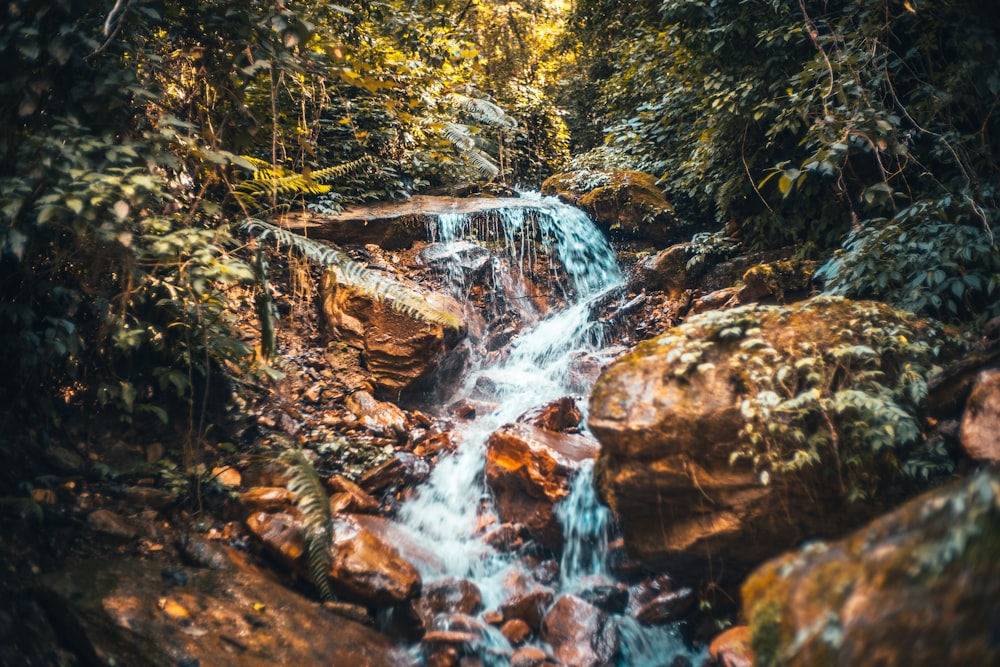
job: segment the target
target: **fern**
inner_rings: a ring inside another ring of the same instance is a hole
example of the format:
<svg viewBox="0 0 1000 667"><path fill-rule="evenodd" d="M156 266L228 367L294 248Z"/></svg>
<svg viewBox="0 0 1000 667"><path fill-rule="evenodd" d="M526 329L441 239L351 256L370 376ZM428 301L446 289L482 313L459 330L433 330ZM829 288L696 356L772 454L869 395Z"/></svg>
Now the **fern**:
<svg viewBox="0 0 1000 667"><path fill-rule="evenodd" d="M435 324L458 331L461 327L459 319L455 315L434 307L420 295L392 280L366 268L338 249L294 233L258 219L250 218L241 226L262 240L273 239L279 243L291 246L310 260L336 271L345 282L377 301L388 301L391 308L415 319Z"/></svg>
<svg viewBox="0 0 1000 667"><path fill-rule="evenodd" d="M452 92L448 97L450 101L473 117L478 122L502 129L512 130L517 127L517 122L508 116L501 107L485 99L472 97Z"/></svg>
<svg viewBox="0 0 1000 667"><path fill-rule="evenodd" d="M284 452L279 458L288 465L287 478L287 488L295 497L295 503L303 518L308 559L311 576L323 599L331 601L334 597L330 585L329 574L332 564L332 559L330 551L332 534L332 518L329 499L321 481L313 465L300 449L293 449Z"/></svg>
<svg viewBox="0 0 1000 667"><path fill-rule="evenodd" d="M286 197L302 194L323 194L329 192L331 188L326 182L340 178L354 171L375 164L375 158L369 154L354 161L310 172L298 173L274 167L262 160L246 157L248 161L256 167L251 180L241 182L237 187L237 195L254 202L262 196Z"/></svg>

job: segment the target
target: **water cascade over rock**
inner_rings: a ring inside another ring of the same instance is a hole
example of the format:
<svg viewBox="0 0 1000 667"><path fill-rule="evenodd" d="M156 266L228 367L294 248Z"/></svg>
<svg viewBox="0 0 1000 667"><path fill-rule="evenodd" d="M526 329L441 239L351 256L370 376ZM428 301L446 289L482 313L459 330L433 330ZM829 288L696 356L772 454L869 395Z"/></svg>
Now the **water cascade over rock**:
<svg viewBox="0 0 1000 667"><path fill-rule="evenodd" d="M465 300L463 318L470 323L465 375L451 386L440 388L440 402L460 417L459 442L453 454L443 456L426 483L400 508L399 519L414 537L439 556L436 563L426 559L417 564L426 590L474 585L484 610L477 619L444 608L420 612L426 625L421 660L444 664L463 655L474 655L487 665L519 664L537 654L568 664L661 665L664 656L689 656L673 626L650 628L623 614L629 590L609 575L607 553L610 513L598 503L591 478L598 445L580 426L582 416L569 388L588 390L569 369L582 353L607 364L601 353L604 325L592 317L597 301L624 283L612 250L601 231L581 211L551 198L534 198L533 205L496 210L485 216L442 214L432 229L433 244L422 252L422 260L445 275L455 300ZM472 296L486 305L475 314ZM484 283L490 286L489 294L474 294ZM589 637L583 645L572 638Z"/></svg>

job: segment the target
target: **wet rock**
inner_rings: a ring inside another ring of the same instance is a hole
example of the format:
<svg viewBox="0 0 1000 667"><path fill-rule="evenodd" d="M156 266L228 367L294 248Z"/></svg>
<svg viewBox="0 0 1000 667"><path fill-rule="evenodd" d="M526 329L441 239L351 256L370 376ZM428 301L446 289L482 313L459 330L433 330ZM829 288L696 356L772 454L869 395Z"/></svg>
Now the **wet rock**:
<svg viewBox="0 0 1000 667"><path fill-rule="evenodd" d="M554 598L554 592L546 587L536 590L514 595L498 607L503 614L505 622L515 619L523 621L534 631L538 631L541 627L545 613Z"/></svg>
<svg viewBox="0 0 1000 667"><path fill-rule="evenodd" d="M422 459L408 452L397 451L392 459L379 466L368 471L358 481L358 486L370 494L376 494L384 491L389 487L397 487L412 486L426 480L430 473L429 466Z"/></svg>
<svg viewBox="0 0 1000 667"><path fill-rule="evenodd" d="M517 524L504 523L495 529L490 531L483 536L483 542L492 548L502 553L512 553L524 546L525 540L528 533L524 526Z"/></svg>
<svg viewBox="0 0 1000 667"><path fill-rule="evenodd" d="M506 426L492 434L487 444L486 482L493 493L498 515L503 521L522 524L541 545L558 552L562 546L562 528L554 512L555 505L568 496L571 479L579 468L580 462L597 456L597 442L580 435L560 434L533 426L519 423Z"/></svg>
<svg viewBox="0 0 1000 667"><path fill-rule="evenodd" d="M586 170L556 174L542 184L542 194L554 195L585 210L596 223L614 238L648 241L662 246L690 235L692 230L676 219L672 207L656 183L656 177L642 172L613 170L605 171Z"/></svg>
<svg viewBox="0 0 1000 667"><path fill-rule="evenodd" d="M136 527L119 515L107 509L97 509L90 513L87 517L86 523L88 528L98 533L114 538L126 540L136 537L138 534Z"/></svg>
<svg viewBox="0 0 1000 667"><path fill-rule="evenodd" d="M432 430L414 441L414 446L412 452L415 456L422 457L434 456L444 452L452 452L458 447L460 440L454 431L434 431Z"/></svg>
<svg viewBox="0 0 1000 667"><path fill-rule="evenodd" d="M983 370L977 377L971 393L966 403L960 426L960 441L965 451L973 460L983 462L995 462L1000 460L1000 369Z"/></svg>
<svg viewBox="0 0 1000 667"><path fill-rule="evenodd" d="M709 649L709 654L717 667L754 667L754 657L751 645L750 628L746 626L737 626L728 629L712 640Z"/></svg>
<svg viewBox="0 0 1000 667"><path fill-rule="evenodd" d="M543 640L552 646L554 657L563 664L585 667L597 667L609 664L618 651L618 637L613 625L609 622L606 614L583 600L572 595L562 595L555 601L545 618L541 636Z"/></svg>
<svg viewBox="0 0 1000 667"><path fill-rule="evenodd" d="M123 494L125 499L129 502L136 505L149 507L158 510L163 510L177 502L178 497L164 490L146 486L131 486L125 488Z"/></svg>
<svg viewBox="0 0 1000 667"><path fill-rule="evenodd" d="M470 580L449 578L425 585L422 595L415 603L416 610L424 621L425 625L430 626L435 618L442 613L452 615L458 613L470 615L478 613L482 607L482 595L477 585Z"/></svg>
<svg viewBox="0 0 1000 667"><path fill-rule="evenodd" d="M500 633L508 640L512 646L518 646L526 641L529 636L533 633L527 623L520 619L515 618L504 623L499 629Z"/></svg>
<svg viewBox="0 0 1000 667"><path fill-rule="evenodd" d="M291 513L285 512L255 512L247 517L246 524L250 531L263 545L268 553L277 560L303 573L309 572L301 561L306 549L303 530L299 519Z"/></svg>
<svg viewBox="0 0 1000 667"><path fill-rule="evenodd" d="M757 664L780 664L792 667L821 667L878 663L882 667L927 667L943 665L1000 665L1000 645L996 640L996 629L1000 624L1000 506L1000 480L996 472L986 471L918 497L838 542L814 544L768 562L753 573L743 586L744 615L748 618Z"/></svg>
<svg viewBox="0 0 1000 667"><path fill-rule="evenodd" d="M485 248L469 241L459 240L447 244L435 243L427 246L418 253L417 260L421 265L427 266L439 272L459 278L463 283L467 284L475 280L486 268L490 260L490 252Z"/></svg>
<svg viewBox="0 0 1000 667"><path fill-rule="evenodd" d="M432 644L427 647L425 661L427 667L454 667L459 664L459 650L455 646L448 644Z"/></svg>
<svg viewBox="0 0 1000 667"><path fill-rule="evenodd" d="M272 459L264 461L251 463L243 471L243 481L249 487L285 487L288 480L288 468L286 464L278 460Z"/></svg>
<svg viewBox="0 0 1000 667"><path fill-rule="evenodd" d="M531 425L543 429L555 432L560 432L579 427L582 420L582 415L572 396L565 396L529 410L517 418L517 422Z"/></svg>
<svg viewBox="0 0 1000 667"><path fill-rule="evenodd" d="M629 599L629 588L623 583L617 582L605 576L597 575L588 575L577 585L577 594L580 598L606 612L614 614L620 614L626 609Z"/></svg>
<svg viewBox="0 0 1000 667"><path fill-rule="evenodd" d="M680 619L694 607L695 597L690 588L682 588L662 593L645 603L635 611L634 618L647 625L663 625Z"/></svg>
<svg viewBox="0 0 1000 667"><path fill-rule="evenodd" d="M827 353L838 346L871 345L864 332L888 327L905 327L911 340L931 336L929 324L898 313L885 305L823 297L789 307L747 306L731 311L692 317L662 336L642 343L604 372L591 395L589 426L603 446L594 472L600 491L619 517L629 555L651 570L667 570L685 580L703 580L706 575L732 586L755 565L816 534L838 535L872 517L878 510L878 502L848 502L846 488L819 476L823 471L839 467L830 451L823 451L824 463L769 477L767 486L748 462L731 462L730 455L742 448L752 448L741 403L754 397L744 395L749 368L776 369L796 363L791 350L814 349ZM896 477L894 467L880 468L876 461L867 472L889 489ZM880 370L890 376L899 372L907 360L887 358L880 360ZM947 338L935 338L945 351L951 344Z"/></svg>
<svg viewBox="0 0 1000 667"><path fill-rule="evenodd" d="M515 651L511 658L510 667L539 667L543 665L548 658L547 654L538 647L523 647Z"/></svg>
<svg viewBox="0 0 1000 667"><path fill-rule="evenodd" d="M385 537L391 529L386 521L359 515L342 515L335 518L333 536L333 562L330 574L334 588L349 599L373 606L386 605L405 601L415 597L420 593L421 579L417 569L401 555L395 541L389 542Z"/></svg>
<svg viewBox="0 0 1000 667"><path fill-rule="evenodd" d="M242 477L239 471L230 466L215 467L212 471L212 478L224 487L233 488L238 488L242 482Z"/></svg>
<svg viewBox="0 0 1000 667"><path fill-rule="evenodd" d="M364 362L379 395L394 400L410 395L425 385L448 353L460 339L465 326L461 322L462 307L451 298L440 295L427 295L424 300L453 322L454 326L417 319L392 308L392 295L377 300L349 284L332 279L328 273L321 284L323 320L330 336L361 351ZM416 284L407 284L411 289L416 290Z"/></svg>
<svg viewBox="0 0 1000 667"><path fill-rule="evenodd" d="M407 420L405 412L393 403L379 401L366 391L356 391L345 396L344 403L345 407L358 418L359 424L375 435L397 439L408 432Z"/></svg>
<svg viewBox="0 0 1000 667"><path fill-rule="evenodd" d="M165 590L158 563L104 560L83 562L45 578L41 592L43 604L63 636L81 656L89 656L88 664L123 665L225 667L236 664L254 667L273 665L362 664L374 667L401 667L412 664L407 656L395 647L391 640L371 629L342 618L334 618L309 601L264 578L247 572L183 569L185 583Z"/></svg>
<svg viewBox="0 0 1000 667"><path fill-rule="evenodd" d="M330 495L331 509L334 514L346 512L364 514L377 512L380 506L378 501L356 484L341 475L334 475L325 480L325 485Z"/></svg>
<svg viewBox="0 0 1000 667"><path fill-rule="evenodd" d="M254 487L240 494L240 502L248 512L274 511L292 508L294 496L286 487Z"/></svg>
<svg viewBox="0 0 1000 667"><path fill-rule="evenodd" d="M627 287L628 292L655 291L662 291L672 298L679 298L685 290L694 288L694 281L690 279L687 269L690 244L684 243L672 246L640 260L632 270Z"/></svg>

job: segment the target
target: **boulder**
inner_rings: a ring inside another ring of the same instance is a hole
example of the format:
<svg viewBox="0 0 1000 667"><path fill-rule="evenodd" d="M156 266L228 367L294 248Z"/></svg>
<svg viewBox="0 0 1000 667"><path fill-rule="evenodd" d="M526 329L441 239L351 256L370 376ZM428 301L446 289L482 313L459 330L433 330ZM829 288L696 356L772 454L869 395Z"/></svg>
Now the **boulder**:
<svg viewBox="0 0 1000 667"><path fill-rule="evenodd" d="M335 518L331 548L332 562L330 573L331 584L335 591L346 598L373 607L383 607L412 599L420 593L421 579L415 567L400 554L399 550L386 535L395 535L385 524L384 520L358 515L341 515ZM310 577L301 519L295 514L256 512L247 518L247 526L262 543L270 554L290 568L306 577Z"/></svg>
<svg viewBox="0 0 1000 667"><path fill-rule="evenodd" d="M563 538L561 526L555 514L555 506L569 494L570 484L582 461L595 458L598 450L597 442L580 435L558 433L527 424L515 423L506 426L492 434L487 444L486 481L493 494L497 513L503 522L521 524L541 545L557 552L561 550Z"/></svg>
<svg viewBox="0 0 1000 667"><path fill-rule="evenodd" d="M1000 622L1000 478L995 471L984 471L911 501L843 539L832 543L816 543L768 562L753 573L742 587L744 614L748 618L756 664L795 667L824 667L875 664L885 667L935 667L941 665L1000 665L1000 645L995 638Z"/></svg>
<svg viewBox="0 0 1000 667"><path fill-rule="evenodd" d="M554 657L563 664L578 667L598 667L610 664L618 650L618 637L614 625L608 622L608 616L596 607L573 595L562 595L557 599L548 612L543 623L541 638L552 646Z"/></svg>
<svg viewBox="0 0 1000 667"><path fill-rule="evenodd" d="M731 627L713 639L709 647L709 654L716 667L754 667L754 657L750 642L750 629L746 625Z"/></svg>
<svg viewBox="0 0 1000 667"><path fill-rule="evenodd" d="M614 238L652 242L661 246L678 241L691 234L691 228L680 223L674 216L674 209L656 184L657 178L644 172L619 170L597 171L583 170L558 174L547 179L542 185L542 194L556 196L585 210L595 222Z"/></svg>
<svg viewBox="0 0 1000 667"><path fill-rule="evenodd" d="M89 665L123 665L223 667L236 664L252 667L276 665L360 664L376 667L400 667L413 663L388 637L360 624L328 614L308 600L263 577L250 572L174 567L169 581L162 576L163 563L101 560L79 562L44 579L39 596L60 634Z"/></svg>
<svg viewBox="0 0 1000 667"><path fill-rule="evenodd" d="M554 594L551 589L543 587L528 592L516 593L499 606L499 610L503 613L504 623L515 619L521 620L533 630L537 631L541 626L546 612L553 600Z"/></svg>
<svg viewBox="0 0 1000 667"><path fill-rule="evenodd" d="M638 261L631 272L627 288L629 292L652 291L663 291L671 298L680 298L684 291L695 286L689 276L687 265L689 258L689 242L671 246L652 255L647 256Z"/></svg>
<svg viewBox="0 0 1000 667"><path fill-rule="evenodd" d="M470 580L449 578L424 585L422 594L415 603L416 610L424 622L425 627L430 627L437 616L443 614L461 614L472 615L478 613L482 607L482 597L479 588Z"/></svg>
<svg viewBox="0 0 1000 667"><path fill-rule="evenodd" d="M961 443L968 456L976 461L993 463L1000 460L1000 369L992 368L979 373L965 406L959 433Z"/></svg>
<svg viewBox="0 0 1000 667"><path fill-rule="evenodd" d="M517 418L518 422L527 424L550 431L559 432L575 429L580 426L582 415L572 396L565 396L531 409Z"/></svg>
<svg viewBox="0 0 1000 667"><path fill-rule="evenodd" d="M425 385L462 336L461 307L454 299L441 295L427 295L424 300L443 314L444 319L459 323L457 327L419 319L392 307L395 298L391 295L378 299L326 271L321 282L321 306L324 324L329 336L361 351L362 358L378 394L392 400L410 395ZM416 292L416 285L396 276L397 281Z"/></svg>
<svg viewBox="0 0 1000 667"><path fill-rule="evenodd" d="M832 369L869 369L880 372L881 381L898 391L918 392L922 384L908 385L911 371L929 373L938 357L955 352L957 344L934 325L876 303L821 297L792 306L749 306L692 317L660 337L644 342L604 372L591 395L588 425L603 447L594 473L602 494L619 516L628 553L651 570L667 570L684 579L703 580L707 575L732 585L756 565L811 536L841 534L875 515L881 497L888 504L901 487L896 466L919 442L919 423L911 403L883 403L884 395L846 371L833 376ZM856 422L834 423L838 415L822 412L821 406L835 405L850 420L857 415L868 424L891 415L899 420L880 432L853 437ZM861 503L847 500L861 485L875 499ZM870 454L873 440L886 440L879 458ZM904 443L890 438L907 430L918 437ZM819 432L827 437L812 446L806 441ZM865 462L858 467L844 462L851 455Z"/></svg>
<svg viewBox="0 0 1000 667"><path fill-rule="evenodd" d="M358 423L374 435L396 439L404 438L408 432L408 424L405 412L393 403L378 400L367 391L359 390L348 394L344 399L344 407L358 418Z"/></svg>

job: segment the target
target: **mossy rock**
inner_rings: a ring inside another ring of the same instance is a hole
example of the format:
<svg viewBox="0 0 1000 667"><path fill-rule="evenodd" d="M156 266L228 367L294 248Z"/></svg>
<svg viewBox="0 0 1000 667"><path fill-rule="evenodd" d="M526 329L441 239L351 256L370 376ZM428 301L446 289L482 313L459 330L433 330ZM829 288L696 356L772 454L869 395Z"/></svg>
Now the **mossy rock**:
<svg viewBox="0 0 1000 667"><path fill-rule="evenodd" d="M950 470L948 453L925 440L920 415L928 377L938 363L962 349L960 342L932 321L922 320L879 303L818 296L791 306L751 305L696 315L661 336L643 343L604 372L591 394L589 426L602 444L598 487L619 515L629 553L650 566L693 578L725 576L731 584L758 564L811 536L836 536L865 522L879 509L919 490L923 477Z"/></svg>
<svg viewBox="0 0 1000 667"><path fill-rule="evenodd" d="M878 519L847 538L830 544L818 543L768 562L749 577L742 590L744 609L751 625L752 643L758 667L836 667L876 663L883 667L936 667L942 665L1000 665L1000 644L995 639L1000 620L1000 481L995 470L981 472L970 478L927 494Z"/></svg>
<svg viewBox="0 0 1000 667"><path fill-rule="evenodd" d="M690 237L692 229L675 218L673 206L667 201L654 176L643 172L622 170L595 171L582 170L553 175L542 184L542 193L556 196L585 210L593 220L614 238L621 240L633 240L649 242L661 247Z"/></svg>

